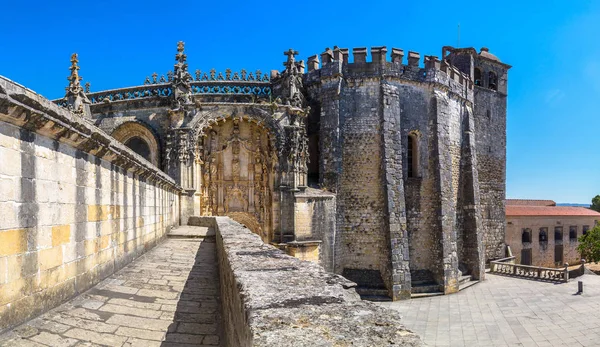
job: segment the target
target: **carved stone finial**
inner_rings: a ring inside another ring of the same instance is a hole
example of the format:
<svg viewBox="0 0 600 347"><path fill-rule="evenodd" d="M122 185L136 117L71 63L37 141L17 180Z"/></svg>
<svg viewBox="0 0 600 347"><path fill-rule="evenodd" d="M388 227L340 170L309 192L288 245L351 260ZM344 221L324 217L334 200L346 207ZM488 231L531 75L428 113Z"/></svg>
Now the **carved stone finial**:
<svg viewBox="0 0 600 347"><path fill-rule="evenodd" d="M299 52L290 48L289 50L284 52L283 54L287 56L287 60L284 64L288 69L290 66L295 64L295 56L299 54Z"/></svg>
<svg viewBox="0 0 600 347"><path fill-rule="evenodd" d="M300 53L290 48L289 50L284 52L287 57L287 61L284 63L285 69L281 74L276 76L272 79L275 95L279 98L287 105L297 108L304 108L306 104L306 99L304 95L304 91L302 79L302 74L304 71L304 61L296 62L295 56ZM262 80L259 70L257 72L257 80Z"/></svg>
<svg viewBox="0 0 600 347"><path fill-rule="evenodd" d="M192 103L191 83L194 79L188 71L188 65L186 62L187 57L184 53L184 41L179 41L177 45L177 53L175 57L176 61L171 81L173 85L174 109L181 109L183 105L188 105Z"/></svg>
<svg viewBox="0 0 600 347"><path fill-rule="evenodd" d="M71 57L71 65L70 67L71 73L67 80L69 80L69 85L67 88L67 94L69 91L74 94L78 94L81 89L80 81L83 79L79 76L78 71L80 69L78 65L78 57L77 53L73 53Z"/></svg>
<svg viewBox="0 0 600 347"><path fill-rule="evenodd" d="M90 82L86 82L85 85L85 93L89 93L90 92L90 88L91 84Z"/></svg>
<svg viewBox="0 0 600 347"><path fill-rule="evenodd" d="M153 80L152 81L153 84L157 84L158 82L157 77L158 79L158 75L155 71L152 75Z"/></svg>
<svg viewBox="0 0 600 347"><path fill-rule="evenodd" d="M71 62L70 71L71 71L70 76L66 79L70 82L66 89L66 93L64 98L67 102L67 107L74 113L78 115L83 116L85 113L86 108L83 104L89 104L91 103L85 94L85 92L80 83L82 79L79 75L78 56L75 52L71 57L70 62ZM89 83L86 83L86 88L89 92Z"/></svg>

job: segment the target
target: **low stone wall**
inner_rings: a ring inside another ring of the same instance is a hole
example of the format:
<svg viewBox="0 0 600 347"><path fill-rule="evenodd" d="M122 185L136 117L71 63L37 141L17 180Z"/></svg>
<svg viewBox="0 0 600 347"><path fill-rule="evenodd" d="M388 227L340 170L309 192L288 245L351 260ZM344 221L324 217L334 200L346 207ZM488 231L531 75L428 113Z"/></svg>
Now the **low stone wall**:
<svg viewBox="0 0 600 347"><path fill-rule="evenodd" d="M338 275L326 272L321 266L294 258L270 245L264 244L260 238L242 225L226 217L193 217L190 224L215 227L216 233L217 252L220 274L225 346L418 346L422 345L420 338L403 327L398 313L365 301L361 301L354 288L356 284Z"/></svg>
<svg viewBox="0 0 600 347"><path fill-rule="evenodd" d="M0 77L0 332L29 319L88 289L155 245L171 226L179 224L179 188L171 178L85 120L55 105L31 91Z"/></svg>

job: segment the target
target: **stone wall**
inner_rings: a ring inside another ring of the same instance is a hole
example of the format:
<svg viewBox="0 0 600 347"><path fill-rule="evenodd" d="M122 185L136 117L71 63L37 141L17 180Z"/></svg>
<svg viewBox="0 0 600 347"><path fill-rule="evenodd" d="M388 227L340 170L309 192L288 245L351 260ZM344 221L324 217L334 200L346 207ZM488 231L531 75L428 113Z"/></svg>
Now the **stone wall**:
<svg viewBox="0 0 600 347"><path fill-rule="evenodd" d="M512 253L515 257L516 263L522 264L522 255L521 253L523 249L531 249L532 257L532 265L546 267L555 267L555 246L562 244L563 248L563 263L576 264L580 262L581 257L577 250L578 243L577 239L570 239L569 230L571 226L576 227L577 233L577 238L581 237L583 232L583 226L587 226L591 229L595 224L597 217L575 216L507 216L506 243L511 249ZM522 236L523 229L531 229L531 242L523 243ZM555 228L562 228L562 240L555 242ZM545 228L547 236L547 241L541 243L539 236L541 228Z"/></svg>
<svg viewBox="0 0 600 347"><path fill-rule="evenodd" d="M325 268L327 271L334 272L335 264L339 261L336 257L336 253L339 249L340 245L340 235L336 231L335 227L336 223L336 203L335 194L326 192L312 188L307 188L294 194L295 201L294 205L295 233L295 243L288 243L288 248L295 248L294 255L301 259L315 261ZM307 253L306 256L299 256L303 253ZM288 254L292 255L290 251Z"/></svg>
<svg viewBox="0 0 600 347"><path fill-rule="evenodd" d="M361 301L353 288L355 284L338 275L329 273L316 264L299 260L286 254L272 246L263 243L260 238L242 225L226 217L200 217L193 223L215 227L221 286L225 346L319 346L323 345L340 346L385 346L389 345L416 346L422 345L418 336L404 328L397 312L386 309L369 302Z"/></svg>
<svg viewBox="0 0 600 347"><path fill-rule="evenodd" d="M485 88L476 86L474 96L474 112L477 156L480 187L481 206L484 231L484 242L487 261L504 257L505 251L504 241L505 229L505 208L506 150L506 94ZM506 85L503 91L506 92Z"/></svg>
<svg viewBox="0 0 600 347"><path fill-rule="evenodd" d="M0 330L11 327L45 311L86 290L119 269L156 244L171 226L179 224L179 188L171 179L152 165L92 125L34 93L0 77L0 178Z"/></svg>

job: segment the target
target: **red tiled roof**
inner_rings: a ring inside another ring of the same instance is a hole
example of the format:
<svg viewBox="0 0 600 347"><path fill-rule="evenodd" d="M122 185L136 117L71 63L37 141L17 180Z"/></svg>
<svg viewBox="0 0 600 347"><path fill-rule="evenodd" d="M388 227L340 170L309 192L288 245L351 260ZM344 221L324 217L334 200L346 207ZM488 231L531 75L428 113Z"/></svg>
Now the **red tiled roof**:
<svg viewBox="0 0 600 347"><path fill-rule="evenodd" d="M553 206L516 206L507 204L506 209L506 216L579 216L600 217L600 213L593 210L582 207Z"/></svg>
<svg viewBox="0 0 600 347"><path fill-rule="evenodd" d="M556 206L556 202L552 200L546 200L524 199L506 199L506 205L523 206Z"/></svg>

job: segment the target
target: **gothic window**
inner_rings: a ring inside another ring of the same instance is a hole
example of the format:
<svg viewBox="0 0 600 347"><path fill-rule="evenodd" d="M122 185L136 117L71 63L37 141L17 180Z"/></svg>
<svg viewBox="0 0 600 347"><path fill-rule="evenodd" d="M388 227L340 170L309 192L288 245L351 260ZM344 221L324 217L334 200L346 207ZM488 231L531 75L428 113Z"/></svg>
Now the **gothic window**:
<svg viewBox="0 0 600 347"><path fill-rule="evenodd" d="M418 169L418 147L417 138L414 134L408 135L407 148L407 169L409 178L418 177L419 174Z"/></svg>
<svg viewBox="0 0 600 347"><path fill-rule="evenodd" d="M481 71L479 68L475 68L474 73L474 84L477 86L482 86L482 80Z"/></svg>
<svg viewBox="0 0 600 347"><path fill-rule="evenodd" d="M548 241L547 228L543 227L545 228L540 228L539 233L539 242L541 243L546 242Z"/></svg>
<svg viewBox="0 0 600 347"><path fill-rule="evenodd" d="M531 229L527 228L524 228L522 232L522 243L531 243Z"/></svg>
<svg viewBox="0 0 600 347"><path fill-rule="evenodd" d="M569 229L569 238L571 242L573 242L577 240L577 226L570 226Z"/></svg>
<svg viewBox="0 0 600 347"><path fill-rule="evenodd" d="M563 228L561 227L555 227L554 236L554 241L557 242L562 242L563 238Z"/></svg>
<svg viewBox="0 0 600 347"><path fill-rule="evenodd" d="M150 148L147 142L142 139L138 137L133 137L131 138L125 142L125 145L141 156L145 159L149 161L151 160L150 155L151 153Z"/></svg>
<svg viewBox="0 0 600 347"><path fill-rule="evenodd" d="M493 72L490 71L488 74L488 87L493 90L497 90L497 75Z"/></svg>

